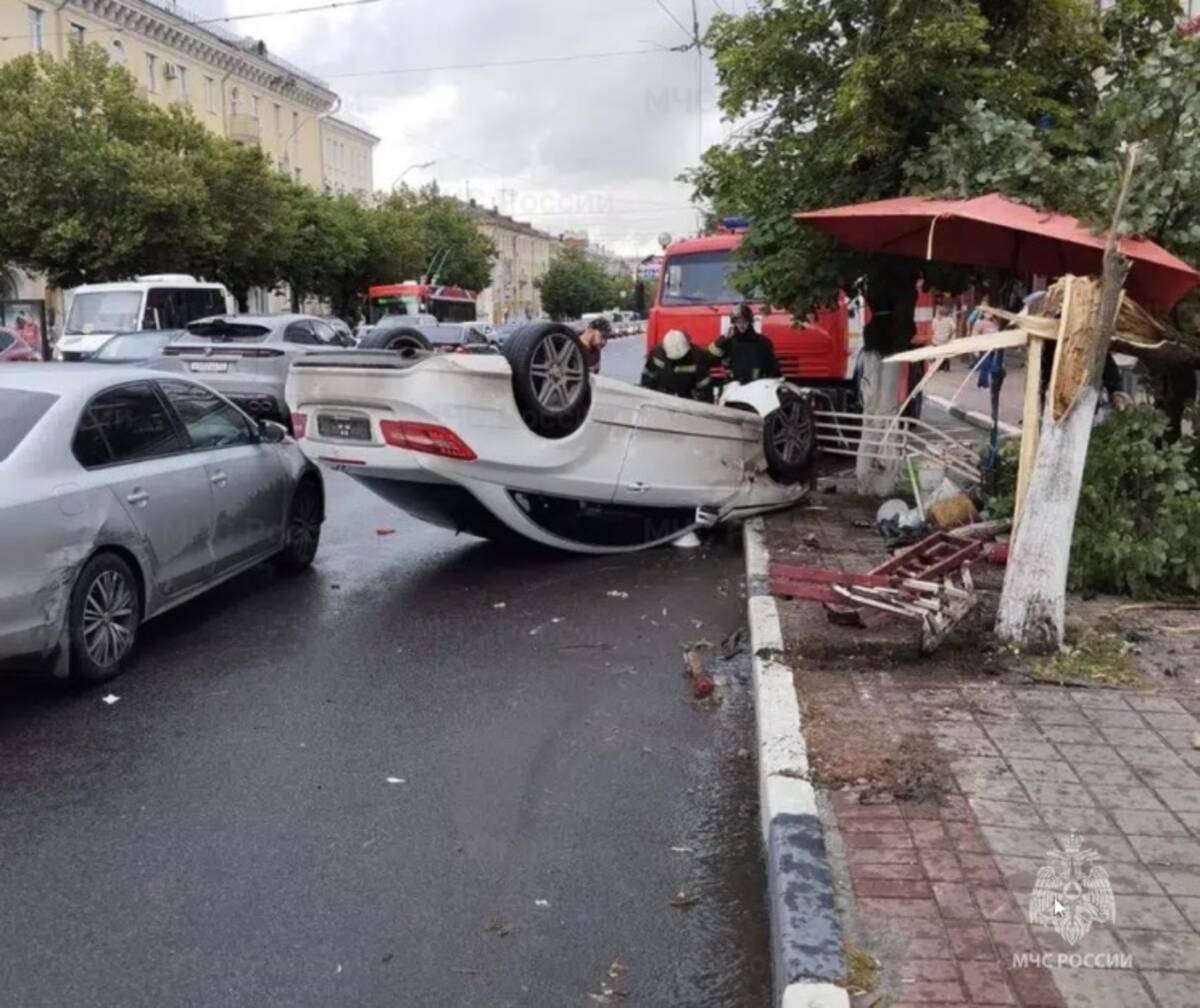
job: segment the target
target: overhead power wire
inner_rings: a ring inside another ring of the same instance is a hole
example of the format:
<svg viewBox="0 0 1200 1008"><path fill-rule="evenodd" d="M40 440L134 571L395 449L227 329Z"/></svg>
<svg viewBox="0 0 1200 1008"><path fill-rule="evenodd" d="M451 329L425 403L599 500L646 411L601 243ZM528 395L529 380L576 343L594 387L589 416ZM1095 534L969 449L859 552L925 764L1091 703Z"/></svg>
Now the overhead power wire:
<svg viewBox="0 0 1200 1008"><path fill-rule="evenodd" d="M694 35L670 9L663 0L655 0L656 3L681 30L690 41L694 41Z"/></svg>
<svg viewBox="0 0 1200 1008"><path fill-rule="evenodd" d="M663 53L675 50L650 48L540 57L512 60L483 62L380 69L367 71L359 71L327 75L331 79L359 78L363 77L491 68L525 66L539 64L563 63L577 61Z"/></svg>

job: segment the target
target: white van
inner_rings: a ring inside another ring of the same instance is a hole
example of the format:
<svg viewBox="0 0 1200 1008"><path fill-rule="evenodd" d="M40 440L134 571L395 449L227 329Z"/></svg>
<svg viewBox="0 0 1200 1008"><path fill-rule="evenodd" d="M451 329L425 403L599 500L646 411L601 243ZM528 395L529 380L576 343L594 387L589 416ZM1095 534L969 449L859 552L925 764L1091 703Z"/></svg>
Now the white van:
<svg viewBox="0 0 1200 1008"><path fill-rule="evenodd" d="M188 322L208 316L236 313L236 304L222 284L199 281L187 274L144 275L130 281L80 285L72 291L63 332L56 345L54 357L61 360L81 360L92 356L112 335L148 330L182 329Z"/></svg>

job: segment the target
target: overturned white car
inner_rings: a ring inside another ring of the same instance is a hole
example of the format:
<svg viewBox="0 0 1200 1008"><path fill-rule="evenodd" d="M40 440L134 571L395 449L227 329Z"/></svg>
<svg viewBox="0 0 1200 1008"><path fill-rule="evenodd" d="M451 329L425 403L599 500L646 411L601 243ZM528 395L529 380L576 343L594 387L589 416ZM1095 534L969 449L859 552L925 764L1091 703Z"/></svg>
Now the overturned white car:
<svg viewBox="0 0 1200 1008"><path fill-rule="evenodd" d="M286 394L297 438L311 459L346 473L398 507L433 524L493 539L517 536L551 547L583 553L624 552L669 541L694 528L791 505L805 494L815 451L815 433L809 404L800 390L776 378L726 387L720 406L685 400L588 373L579 339L567 325L531 322L508 339L503 353L432 353L424 348L419 334L397 329L386 347L299 358L289 373Z"/></svg>

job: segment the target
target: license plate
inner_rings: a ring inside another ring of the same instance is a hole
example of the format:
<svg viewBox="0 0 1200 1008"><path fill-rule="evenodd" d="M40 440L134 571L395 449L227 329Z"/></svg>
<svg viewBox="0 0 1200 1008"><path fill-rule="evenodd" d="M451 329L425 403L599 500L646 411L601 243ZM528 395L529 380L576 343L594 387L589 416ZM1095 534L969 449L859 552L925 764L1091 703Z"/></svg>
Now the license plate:
<svg viewBox="0 0 1200 1008"><path fill-rule="evenodd" d="M228 362L199 361L201 362L190 362L189 367L192 372L227 372L229 367Z"/></svg>
<svg viewBox="0 0 1200 1008"><path fill-rule="evenodd" d="M318 415L318 432L321 436L341 439L361 441L371 441L370 421L366 418L330 415Z"/></svg>

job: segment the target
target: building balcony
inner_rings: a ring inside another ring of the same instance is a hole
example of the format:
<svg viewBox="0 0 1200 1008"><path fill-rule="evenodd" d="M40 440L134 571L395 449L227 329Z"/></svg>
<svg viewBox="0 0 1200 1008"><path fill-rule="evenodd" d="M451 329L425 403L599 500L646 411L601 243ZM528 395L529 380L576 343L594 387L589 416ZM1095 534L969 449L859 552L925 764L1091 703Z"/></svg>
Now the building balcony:
<svg viewBox="0 0 1200 1008"><path fill-rule="evenodd" d="M259 119L255 116L243 114L231 114L228 119L227 128L228 138L235 143L248 146L256 146L260 144L261 138L261 124Z"/></svg>

